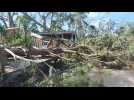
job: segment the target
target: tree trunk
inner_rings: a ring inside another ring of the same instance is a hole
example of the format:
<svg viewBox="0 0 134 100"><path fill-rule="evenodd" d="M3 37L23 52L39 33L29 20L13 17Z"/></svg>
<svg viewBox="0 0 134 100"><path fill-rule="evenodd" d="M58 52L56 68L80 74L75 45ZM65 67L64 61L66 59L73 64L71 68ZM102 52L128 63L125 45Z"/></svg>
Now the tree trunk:
<svg viewBox="0 0 134 100"><path fill-rule="evenodd" d="M46 32L47 29L46 24L46 17L44 16L42 16L43 20L42 18L43 22L43 27L44 25L43 29L43 32Z"/></svg>
<svg viewBox="0 0 134 100"><path fill-rule="evenodd" d="M15 27L15 25L13 19L13 15L12 17L11 12L8 12L8 17L9 27Z"/></svg>
<svg viewBox="0 0 134 100"><path fill-rule="evenodd" d="M32 48L29 50L30 49L21 48L23 49L19 48L10 48L9 50L16 54L16 55L21 56L27 56L27 54L34 55L42 55L43 57L49 55L50 53L51 52L55 54L63 53L64 52L61 48L57 49L59 48L55 49L36 49ZM5 56L7 57L11 57L13 56L4 50L6 49L0 49L0 53L1 57Z"/></svg>

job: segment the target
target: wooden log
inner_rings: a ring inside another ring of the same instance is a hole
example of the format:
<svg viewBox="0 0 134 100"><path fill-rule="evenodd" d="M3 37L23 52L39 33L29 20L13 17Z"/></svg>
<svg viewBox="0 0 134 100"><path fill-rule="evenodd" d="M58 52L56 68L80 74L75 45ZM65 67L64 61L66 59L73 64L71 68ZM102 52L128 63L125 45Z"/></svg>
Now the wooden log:
<svg viewBox="0 0 134 100"><path fill-rule="evenodd" d="M33 48L29 49L23 48L9 48L11 49L7 48L8 49L14 53L15 54L19 56L27 56L27 54L34 55L40 55L45 56L50 54L50 52L57 54L62 53L63 53L63 50L58 48L56 49L37 49ZM4 50L6 49L0 49L0 56L4 56L3 55L8 57L12 57L12 55L6 51Z"/></svg>
<svg viewBox="0 0 134 100"><path fill-rule="evenodd" d="M31 62L35 63L39 63L47 61L49 59L43 59L35 60L27 59L23 57L21 57L15 54L11 51L9 49L5 48L5 52L6 51L14 57L15 60L16 58L21 60Z"/></svg>
<svg viewBox="0 0 134 100"><path fill-rule="evenodd" d="M11 49L8 48L6 49L0 49L0 55L2 56L6 56L7 58L12 57L13 57L12 52L17 57L19 58L24 57L28 57L26 56L31 55L35 56L36 54L36 56L41 55L43 57L49 57L47 56L52 57L57 57L62 59L64 57L60 57L60 56L56 54L69 53L73 53L88 57L95 57L98 55L96 54L89 54L83 53L76 51L71 48L59 48L45 49L37 49L33 48L29 49L25 48L9 48ZM10 53L11 51L12 53Z"/></svg>

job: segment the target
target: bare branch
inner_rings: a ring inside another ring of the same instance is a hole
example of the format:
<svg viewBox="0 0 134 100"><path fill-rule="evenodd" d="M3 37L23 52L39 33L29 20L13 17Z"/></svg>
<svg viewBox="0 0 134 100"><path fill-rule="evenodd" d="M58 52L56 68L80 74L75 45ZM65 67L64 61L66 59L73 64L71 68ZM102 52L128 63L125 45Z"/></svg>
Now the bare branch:
<svg viewBox="0 0 134 100"><path fill-rule="evenodd" d="M8 20L8 18L3 16L0 16L0 19L4 20Z"/></svg>
<svg viewBox="0 0 134 100"><path fill-rule="evenodd" d="M9 49L5 48L5 52L6 51L11 54L14 58L15 59L20 59L20 60L32 62L37 63L45 62L49 60L50 59L43 59L35 60L27 59L23 57L21 57L15 54L11 51Z"/></svg>
<svg viewBox="0 0 134 100"><path fill-rule="evenodd" d="M29 15L25 12L23 12L23 16L24 14L29 20L33 21L38 25L44 28L45 26L40 23Z"/></svg>
<svg viewBox="0 0 134 100"><path fill-rule="evenodd" d="M0 17L0 18L4 24L7 29L8 26L6 22L8 19L7 17L1 16Z"/></svg>
<svg viewBox="0 0 134 100"><path fill-rule="evenodd" d="M37 21L31 17L31 16L24 12L22 13L28 18L33 21L40 26L44 27L41 25L43 24L41 24Z"/></svg>

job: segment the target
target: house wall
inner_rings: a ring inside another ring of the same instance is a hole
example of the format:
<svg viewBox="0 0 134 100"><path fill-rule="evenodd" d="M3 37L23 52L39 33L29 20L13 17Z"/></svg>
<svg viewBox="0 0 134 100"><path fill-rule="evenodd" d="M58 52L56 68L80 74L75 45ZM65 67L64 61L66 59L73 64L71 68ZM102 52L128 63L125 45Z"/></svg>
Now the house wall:
<svg viewBox="0 0 134 100"><path fill-rule="evenodd" d="M33 43L34 46L38 48L43 48L43 40L35 37L32 37Z"/></svg>
<svg viewBox="0 0 134 100"><path fill-rule="evenodd" d="M6 31L6 37L14 37L16 33L21 32L25 31L24 30L18 27L15 27L11 28L7 28Z"/></svg>
<svg viewBox="0 0 134 100"><path fill-rule="evenodd" d="M33 45L38 48L54 48L59 46L59 44L56 40L47 38L46 39L42 38L44 39L35 38L37 37L32 37L33 41ZM45 41L48 41L47 45L46 43L45 45Z"/></svg>
<svg viewBox="0 0 134 100"><path fill-rule="evenodd" d="M31 35L33 39L33 42L35 43L33 43L35 47L40 48L55 48L60 46L60 42L56 39L58 38L62 38L70 40L75 40L75 36L72 32L72 34L68 33L70 34L67 33L63 34L56 34L56 37L55 35L47 34L39 34L41 35L32 33ZM48 41L48 44L47 45L43 43L45 42L43 41Z"/></svg>

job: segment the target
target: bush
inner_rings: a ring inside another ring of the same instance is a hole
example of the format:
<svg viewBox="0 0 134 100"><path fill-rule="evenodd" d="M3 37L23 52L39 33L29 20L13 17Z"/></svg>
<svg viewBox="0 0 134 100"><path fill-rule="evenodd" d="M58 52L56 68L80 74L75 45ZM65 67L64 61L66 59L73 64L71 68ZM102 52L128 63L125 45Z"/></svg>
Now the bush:
<svg viewBox="0 0 134 100"><path fill-rule="evenodd" d="M8 42L12 45L16 45L17 44L22 45L27 47L31 47L32 45L32 40L30 36L25 36L25 34L21 33L17 32L19 33L16 33L14 37L12 37L8 38Z"/></svg>
<svg viewBox="0 0 134 100"><path fill-rule="evenodd" d="M123 50L127 49L129 45L129 43L127 39L127 37L123 36L119 37L114 43L113 42L112 49Z"/></svg>
<svg viewBox="0 0 134 100"><path fill-rule="evenodd" d="M129 45L129 60L134 61L134 44L132 43L130 44Z"/></svg>
<svg viewBox="0 0 134 100"><path fill-rule="evenodd" d="M91 66L87 64L81 64L76 67L77 68L72 69L68 72L63 73L63 75L61 75L57 76L52 79L48 80L43 80L45 81L40 82L39 86L42 87L96 87L100 86L100 83L98 83L95 81L91 81L89 78L88 73L90 72L90 68Z"/></svg>

